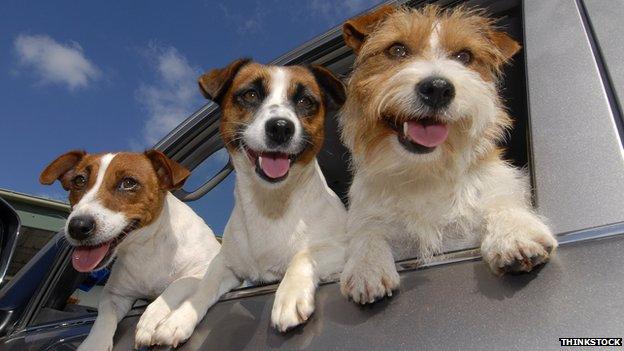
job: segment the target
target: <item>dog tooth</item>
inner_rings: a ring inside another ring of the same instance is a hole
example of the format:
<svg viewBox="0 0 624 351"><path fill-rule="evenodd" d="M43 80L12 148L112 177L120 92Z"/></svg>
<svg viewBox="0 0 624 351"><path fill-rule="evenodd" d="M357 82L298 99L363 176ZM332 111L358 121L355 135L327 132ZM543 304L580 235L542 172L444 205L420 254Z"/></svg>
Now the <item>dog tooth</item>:
<svg viewBox="0 0 624 351"><path fill-rule="evenodd" d="M403 125L403 131L404 135L408 135L408 122L404 122Z"/></svg>

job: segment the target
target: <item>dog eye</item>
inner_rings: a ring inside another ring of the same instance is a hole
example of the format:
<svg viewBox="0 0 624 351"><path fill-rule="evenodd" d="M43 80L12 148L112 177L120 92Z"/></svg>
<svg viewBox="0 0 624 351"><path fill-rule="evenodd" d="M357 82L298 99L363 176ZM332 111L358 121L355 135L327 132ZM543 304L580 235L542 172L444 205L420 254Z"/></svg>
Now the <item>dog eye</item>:
<svg viewBox="0 0 624 351"><path fill-rule="evenodd" d="M407 49L404 45L400 44L393 44L393 45L389 47L387 51L390 56L398 58L402 58L408 55Z"/></svg>
<svg viewBox="0 0 624 351"><path fill-rule="evenodd" d="M124 191L130 191L135 190L138 188L139 184L135 179L128 177L122 179L118 186L119 190Z"/></svg>
<svg viewBox="0 0 624 351"><path fill-rule="evenodd" d="M309 109L313 105L313 101L308 97L304 96L299 98L296 100L297 107L305 109Z"/></svg>
<svg viewBox="0 0 624 351"><path fill-rule="evenodd" d="M81 189L86 185L87 179L85 176L81 175L77 175L72 179L72 183L76 189Z"/></svg>
<svg viewBox="0 0 624 351"><path fill-rule="evenodd" d="M256 90L252 89L249 89L242 94L242 98L245 102L253 104L259 102L259 94Z"/></svg>
<svg viewBox="0 0 624 351"><path fill-rule="evenodd" d="M467 65L471 63L473 58L472 53L467 50L463 50L458 52L453 55L453 59L454 59L462 63L462 64Z"/></svg>

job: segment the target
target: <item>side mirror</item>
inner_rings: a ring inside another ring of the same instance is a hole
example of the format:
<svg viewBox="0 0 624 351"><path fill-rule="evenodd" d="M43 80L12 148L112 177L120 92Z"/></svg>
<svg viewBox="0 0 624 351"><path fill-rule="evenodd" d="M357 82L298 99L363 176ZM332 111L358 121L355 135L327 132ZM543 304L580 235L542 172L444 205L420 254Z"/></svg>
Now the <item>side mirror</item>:
<svg viewBox="0 0 624 351"><path fill-rule="evenodd" d="M12 257L15 250L21 224L19 217L16 212L4 199L0 198L0 286L4 281L5 275L9 266Z"/></svg>

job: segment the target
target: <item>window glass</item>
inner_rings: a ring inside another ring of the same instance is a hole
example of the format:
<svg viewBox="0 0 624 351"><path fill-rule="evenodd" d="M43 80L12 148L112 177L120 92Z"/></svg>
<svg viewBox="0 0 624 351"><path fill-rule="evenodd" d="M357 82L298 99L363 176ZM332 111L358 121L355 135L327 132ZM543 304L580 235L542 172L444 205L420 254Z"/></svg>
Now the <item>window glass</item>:
<svg viewBox="0 0 624 351"><path fill-rule="evenodd" d="M40 309L37 313L32 324L34 325L82 317L96 314L102 292L110 274L110 267L89 273L77 273L67 259L62 265L60 274L58 280L50 290ZM147 302L143 300L137 300L134 305L135 308L146 306Z"/></svg>
<svg viewBox="0 0 624 351"><path fill-rule="evenodd" d="M208 193L196 201L190 201L186 203L192 207L195 212L203 218L217 236L221 236L233 207L234 201L234 174L230 173L227 177ZM195 190L218 173L228 162L228 154L225 149L221 149L206 159L193 170L191 175L185 184L184 189L189 192Z"/></svg>

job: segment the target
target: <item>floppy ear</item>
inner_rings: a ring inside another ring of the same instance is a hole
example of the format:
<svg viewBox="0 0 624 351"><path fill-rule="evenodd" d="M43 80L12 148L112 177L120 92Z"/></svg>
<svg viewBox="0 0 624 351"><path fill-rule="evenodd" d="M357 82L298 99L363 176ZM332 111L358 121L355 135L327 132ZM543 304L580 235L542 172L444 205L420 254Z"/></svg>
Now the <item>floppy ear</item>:
<svg viewBox="0 0 624 351"><path fill-rule="evenodd" d="M45 168L40 175L39 180L41 184L50 185L56 180L59 180L65 190L69 190L68 182L67 181L76 166L83 158L86 154L86 151L76 150L72 150L58 157Z"/></svg>
<svg viewBox="0 0 624 351"><path fill-rule="evenodd" d="M344 41L350 47L351 47L357 54L367 37L375 28L378 24L387 18L387 16L396 11L397 7L393 5L384 5L372 11L359 17L351 19L344 23L342 28Z"/></svg>
<svg viewBox="0 0 624 351"><path fill-rule="evenodd" d="M516 53L520 51L521 45L513 39L506 33L501 31L493 31L489 33L489 37L492 42L499 50L502 54L506 61L512 58Z"/></svg>
<svg viewBox="0 0 624 351"><path fill-rule="evenodd" d="M170 159L161 152L157 150L149 150L145 152L145 156L150 160L159 180L161 187L165 190L172 190L180 188L191 174L187 169L178 163Z"/></svg>
<svg viewBox="0 0 624 351"><path fill-rule="evenodd" d="M311 65L309 68L323 92L325 96L329 98L336 108L340 108L344 103L346 99L346 88L342 81L335 76L331 71L321 66L315 65Z"/></svg>
<svg viewBox="0 0 624 351"><path fill-rule="evenodd" d="M234 61L224 68L218 69L214 69L202 75L198 80L200 90L205 97L217 103L220 103L224 95L227 91L238 71L245 65L252 61L248 58L243 58Z"/></svg>

